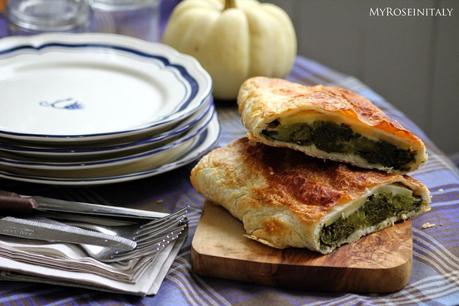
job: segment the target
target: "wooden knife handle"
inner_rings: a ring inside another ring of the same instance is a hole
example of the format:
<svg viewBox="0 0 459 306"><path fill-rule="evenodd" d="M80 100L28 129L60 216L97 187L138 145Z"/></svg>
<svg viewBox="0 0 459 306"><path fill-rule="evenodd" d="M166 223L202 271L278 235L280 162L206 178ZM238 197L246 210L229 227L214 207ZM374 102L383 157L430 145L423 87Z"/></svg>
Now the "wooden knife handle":
<svg viewBox="0 0 459 306"><path fill-rule="evenodd" d="M20 215L29 214L33 213L38 206L37 202L31 197L27 196L22 196L18 194L12 192L4 191L0 190L0 215Z"/></svg>

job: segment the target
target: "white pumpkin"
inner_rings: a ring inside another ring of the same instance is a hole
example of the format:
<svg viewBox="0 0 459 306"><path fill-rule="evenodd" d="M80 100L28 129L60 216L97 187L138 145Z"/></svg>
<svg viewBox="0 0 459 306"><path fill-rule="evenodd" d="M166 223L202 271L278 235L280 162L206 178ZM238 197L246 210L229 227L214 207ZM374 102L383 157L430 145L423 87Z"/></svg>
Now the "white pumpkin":
<svg viewBox="0 0 459 306"><path fill-rule="evenodd" d="M213 79L214 97L222 99L231 99L236 97L240 86L247 78L255 76L282 77L290 71L295 58L297 46L295 32L289 17L282 9L272 4L262 3L252 0L186 0L179 4L175 9L170 19L163 37L163 41L181 52L194 56L209 73Z"/></svg>

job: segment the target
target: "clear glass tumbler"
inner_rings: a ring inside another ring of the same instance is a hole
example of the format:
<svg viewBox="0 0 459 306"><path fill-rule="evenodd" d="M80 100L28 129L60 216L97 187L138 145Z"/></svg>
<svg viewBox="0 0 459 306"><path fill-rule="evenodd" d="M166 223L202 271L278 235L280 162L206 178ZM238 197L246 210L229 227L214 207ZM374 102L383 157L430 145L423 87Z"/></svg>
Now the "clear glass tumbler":
<svg viewBox="0 0 459 306"><path fill-rule="evenodd" d="M91 27L93 31L97 32L116 33L140 38L149 41L159 41L159 0L88 0L93 11L93 24Z"/></svg>
<svg viewBox="0 0 459 306"><path fill-rule="evenodd" d="M90 13L89 6L86 0L8 0L6 13L9 23L10 34L33 34L45 32L81 32L86 31L89 25L90 17Z"/></svg>

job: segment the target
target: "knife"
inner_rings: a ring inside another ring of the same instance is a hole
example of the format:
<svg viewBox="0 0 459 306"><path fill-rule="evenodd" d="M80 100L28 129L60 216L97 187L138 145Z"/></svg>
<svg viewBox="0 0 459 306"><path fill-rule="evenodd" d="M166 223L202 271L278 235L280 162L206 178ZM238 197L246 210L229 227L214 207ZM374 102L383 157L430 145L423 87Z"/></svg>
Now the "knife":
<svg viewBox="0 0 459 306"><path fill-rule="evenodd" d="M61 242L79 244L87 244L107 247L122 251L127 251L135 249L137 245L136 242L119 236L105 234L80 228L49 220L49 223L45 218L37 219L26 219L7 216L0 218L0 235L10 236L35 240L39 240L53 242Z"/></svg>
<svg viewBox="0 0 459 306"><path fill-rule="evenodd" d="M28 196L0 190L0 212L10 215L22 215L34 213L35 211L48 212L62 212L88 215L107 216L123 218L146 219L152 220L164 217L168 215L167 213L156 212L134 209L104 205L86 203L48 198L39 196Z"/></svg>

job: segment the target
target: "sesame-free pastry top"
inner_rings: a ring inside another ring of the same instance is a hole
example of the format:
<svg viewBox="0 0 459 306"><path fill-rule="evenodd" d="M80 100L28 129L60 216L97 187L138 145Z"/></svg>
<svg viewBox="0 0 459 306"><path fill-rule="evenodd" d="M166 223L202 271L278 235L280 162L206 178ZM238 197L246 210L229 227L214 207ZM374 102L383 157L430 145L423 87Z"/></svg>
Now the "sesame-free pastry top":
<svg viewBox="0 0 459 306"><path fill-rule="evenodd" d="M238 103L243 123L248 130L248 137L253 140L273 146L286 147L300 151L310 156L350 163L361 167L378 169L390 172L404 173L415 170L427 159L426 148L422 141L415 135L390 118L368 100L347 89L337 87L321 86L306 86L279 79L260 77L254 77L244 82L240 89Z"/></svg>
<svg viewBox="0 0 459 306"><path fill-rule="evenodd" d="M216 149L202 158L191 172L191 181L195 189L212 202L222 206L243 223L247 237L279 249L290 247L306 248L326 254L343 244L354 241L363 236L429 210L430 197L427 188L420 182L409 176L360 168L350 165L308 157L299 152L282 148L271 147L242 138L224 147Z"/></svg>

